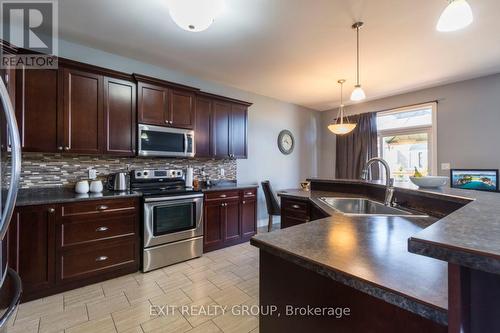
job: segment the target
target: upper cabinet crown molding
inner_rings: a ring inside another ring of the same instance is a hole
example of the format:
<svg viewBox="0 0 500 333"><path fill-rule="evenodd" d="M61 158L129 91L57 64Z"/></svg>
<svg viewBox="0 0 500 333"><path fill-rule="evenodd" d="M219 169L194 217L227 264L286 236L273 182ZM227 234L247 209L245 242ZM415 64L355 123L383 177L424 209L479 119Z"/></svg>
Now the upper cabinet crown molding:
<svg viewBox="0 0 500 333"><path fill-rule="evenodd" d="M133 76L133 78L138 82L149 83L147 84L157 85L169 88L177 89L195 92L199 92L201 90L200 89L168 81L163 80L156 78L135 73L131 75Z"/></svg>
<svg viewBox="0 0 500 333"><path fill-rule="evenodd" d="M253 105L253 103L224 96L214 94L201 91L199 91L196 95L211 99L215 99L226 102L240 104L249 107Z"/></svg>

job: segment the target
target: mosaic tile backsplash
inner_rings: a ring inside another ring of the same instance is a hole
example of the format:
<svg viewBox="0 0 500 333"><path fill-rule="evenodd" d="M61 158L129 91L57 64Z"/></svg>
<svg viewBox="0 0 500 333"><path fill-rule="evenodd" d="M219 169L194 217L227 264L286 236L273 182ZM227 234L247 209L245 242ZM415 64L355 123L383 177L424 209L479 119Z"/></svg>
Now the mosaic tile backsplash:
<svg viewBox="0 0 500 333"><path fill-rule="evenodd" d="M194 176L200 179L202 167L211 180L236 180L236 160L188 159L148 158L118 158L99 156L71 156L55 154L23 153L21 184L21 188L55 187L59 186L72 187L79 179L88 179L88 169L96 169L98 178L103 178L109 174L122 171L126 171L128 164L130 169L153 168L185 169L189 166L193 167L194 171ZM225 177L220 177L220 171L222 167L225 172Z"/></svg>

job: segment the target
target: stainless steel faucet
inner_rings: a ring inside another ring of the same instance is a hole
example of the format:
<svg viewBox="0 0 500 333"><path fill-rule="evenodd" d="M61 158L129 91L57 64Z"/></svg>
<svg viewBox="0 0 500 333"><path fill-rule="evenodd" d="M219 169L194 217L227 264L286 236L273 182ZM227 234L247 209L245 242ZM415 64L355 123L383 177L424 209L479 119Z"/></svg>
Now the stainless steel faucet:
<svg viewBox="0 0 500 333"><path fill-rule="evenodd" d="M361 176L361 180L368 180L369 170L370 166L374 163L377 162L381 163L385 168L386 174L386 188L385 199L384 204L387 206L391 206L394 192L394 179L390 177L390 168L387 162L383 159L379 157L376 157L369 160L366 164L362 171Z"/></svg>

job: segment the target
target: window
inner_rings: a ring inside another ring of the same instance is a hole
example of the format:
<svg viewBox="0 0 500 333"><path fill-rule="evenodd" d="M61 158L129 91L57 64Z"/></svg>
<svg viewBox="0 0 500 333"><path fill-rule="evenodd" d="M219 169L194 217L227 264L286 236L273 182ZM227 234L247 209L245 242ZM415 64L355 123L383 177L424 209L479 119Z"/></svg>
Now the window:
<svg viewBox="0 0 500 333"><path fill-rule="evenodd" d="M378 140L378 147L379 155L387 161L391 169L391 177L400 182L409 182L409 176L413 175L415 167L424 175L435 175L437 171L436 144L436 115L437 107L436 103L431 103L402 108L378 113L377 116Z"/></svg>

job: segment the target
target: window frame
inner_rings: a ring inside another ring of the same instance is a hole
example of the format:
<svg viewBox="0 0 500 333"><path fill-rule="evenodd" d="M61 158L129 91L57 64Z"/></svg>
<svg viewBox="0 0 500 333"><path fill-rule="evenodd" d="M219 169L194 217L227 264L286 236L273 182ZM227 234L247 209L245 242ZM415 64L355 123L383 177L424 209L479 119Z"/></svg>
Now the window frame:
<svg viewBox="0 0 500 333"><path fill-rule="evenodd" d="M428 108L431 108L432 112L432 125L424 125L405 127L383 130L377 130L378 153L383 159L383 137L392 136L426 133L428 137L428 156L430 175L437 175L438 170L437 165L437 102L431 102L393 109L376 113L377 117L387 115Z"/></svg>

